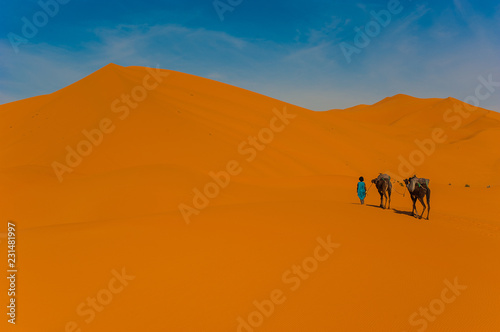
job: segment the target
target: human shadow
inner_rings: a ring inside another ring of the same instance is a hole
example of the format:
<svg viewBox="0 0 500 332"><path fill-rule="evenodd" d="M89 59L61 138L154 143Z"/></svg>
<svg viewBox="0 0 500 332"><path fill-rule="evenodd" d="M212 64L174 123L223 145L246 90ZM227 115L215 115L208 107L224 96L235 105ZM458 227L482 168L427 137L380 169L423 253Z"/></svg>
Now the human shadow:
<svg viewBox="0 0 500 332"><path fill-rule="evenodd" d="M379 205L368 204L364 204L366 206L371 207L382 209L383 208ZM350 204L354 205L358 205L362 206L363 204L357 203L355 203L351 202ZM389 210L391 209L386 209Z"/></svg>

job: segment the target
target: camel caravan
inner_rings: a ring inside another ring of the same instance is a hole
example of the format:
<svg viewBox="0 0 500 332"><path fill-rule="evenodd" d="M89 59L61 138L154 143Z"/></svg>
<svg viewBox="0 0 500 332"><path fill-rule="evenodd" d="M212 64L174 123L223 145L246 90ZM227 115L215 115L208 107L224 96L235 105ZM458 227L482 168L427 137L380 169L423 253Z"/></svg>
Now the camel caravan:
<svg viewBox="0 0 500 332"><path fill-rule="evenodd" d="M409 193L413 204L412 215L420 220L427 209L427 220L429 220L430 206L430 196L429 179L421 178L417 178L415 174L413 177L403 180ZM380 173L377 178L371 180L370 188L366 189L363 176L359 178L360 182L358 184L357 189L358 197L360 198L361 204L364 204L364 199L369 189L370 189L373 184L377 189L380 196L380 207L384 209L390 209L391 197L393 187L392 186L391 178L389 175ZM419 216L416 206L417 199L424 208ZM423 198L426 198L427 205L426 205Z"/></svg>

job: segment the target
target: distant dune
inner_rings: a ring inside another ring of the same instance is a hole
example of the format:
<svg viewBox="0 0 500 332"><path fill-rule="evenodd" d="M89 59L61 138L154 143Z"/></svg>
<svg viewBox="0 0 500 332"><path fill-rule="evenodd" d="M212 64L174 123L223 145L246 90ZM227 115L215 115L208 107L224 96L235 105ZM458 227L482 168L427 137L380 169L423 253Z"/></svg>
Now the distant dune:
<svg viewBox="0 0 500 332"><path fill-rule="evenodd" d="M13 220L19 227L19 317L17 331L105 331L500 331L499 242L500 212L500 114L449 98L422 99L399 94L370 105L316 112L222 83L174 71L109 65L75 83L51 94L0 105L0 180L2 191L0 210L4 221ZM412 203L401 181L412 174L431 179L431 220L419 220L410 216ZM367 186L381 172L391 174L394 187L391 210L382 210L377 190L371 186L365 206L360 206L355 192L358 176L364 176ZM109 300L98 294L123 267L133 277ZM87 303L87 298L98 296L97 308Z"/></svg>

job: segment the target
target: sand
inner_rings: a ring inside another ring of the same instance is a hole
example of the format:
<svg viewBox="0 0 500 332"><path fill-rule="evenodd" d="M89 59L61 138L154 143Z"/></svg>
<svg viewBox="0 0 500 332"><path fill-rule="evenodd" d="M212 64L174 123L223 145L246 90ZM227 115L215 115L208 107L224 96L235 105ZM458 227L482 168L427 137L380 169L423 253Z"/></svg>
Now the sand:
<svg viewBox="0 0 500 332"><path fill-rule="evenodd" d="M315 112L219 82L173 71L110 65L57 92L0 106L0 179L2 188L0 241L5 253L1 266L6 271L6 221L13 220L17 227L17 325L8 324L5 312L1 331L446 331L500 331L499 241L500 213L500 115L453 99L420 99L405 95L391 96L373 105L361 105L349 109ZM400 180L413 174L431 179L431 220L417 219L410 215L412 203ZM381 172L391 174L394 184L391 209L381 210L379 194L371 186L364 207L355 194L358 177L364 175L367 184ZM0 285L3 303L8 303L6 278Z"/></svg>

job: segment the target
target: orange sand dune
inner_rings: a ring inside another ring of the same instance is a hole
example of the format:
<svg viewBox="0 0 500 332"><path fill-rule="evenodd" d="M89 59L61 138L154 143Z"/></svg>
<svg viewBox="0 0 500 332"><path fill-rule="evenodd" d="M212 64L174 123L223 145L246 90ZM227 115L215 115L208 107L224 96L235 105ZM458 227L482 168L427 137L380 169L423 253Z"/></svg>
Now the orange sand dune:
<svg viewBox="0 0 500 332"><path fill-rule="evenodd" d="M38 331L500 331L499 249L500 199L500 117L497 113L467 105L455 99L421 99L403 95L392 96L372 105L360 105L349 109L315 112L222 83L173 71L110 65L57 92L0 106L1 219L15 221L17 233L16 325L7 322L6 307L0 330ZM431 179L432 205L430 221L411 218L411 201L399 180L414 174ZM394 186L390 210L382 210L375 187L369 189L366 206L360 206L355 191L358 176L364 176L367 183L381 172L392 174ZM6 278L1 284L3 303L8 303ZM6 224L0 230L2 247L7 241Z"/></svg>

